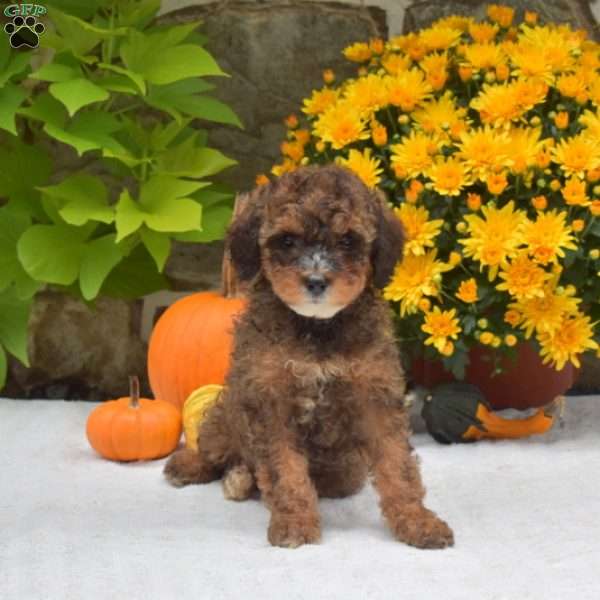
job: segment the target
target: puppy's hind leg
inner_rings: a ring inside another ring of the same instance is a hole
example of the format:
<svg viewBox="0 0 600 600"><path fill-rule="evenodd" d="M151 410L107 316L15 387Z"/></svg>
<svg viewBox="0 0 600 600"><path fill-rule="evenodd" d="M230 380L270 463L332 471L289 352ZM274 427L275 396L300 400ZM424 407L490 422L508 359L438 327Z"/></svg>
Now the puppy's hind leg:
<svg viewBox="0 0 600 600"><path fill-rule="evenodd" d="M240 501L247 500L256 488L255 480L253 475L247 465L243 464L239 464L230 468L225 475L223 479L223 491L225 499L229 500Z"/></svg>
<svg viewBox="0 0 600 600"><path fill-rule="evenodd" d="M231 437L227 430L224 411L221 405L215 405L199 428L198 441L198 450L184 449L177 451L171 455L166 464L163 472L167 480L175 487L182 487L189 484L207 483L220 478L232 458Z"/></svg>

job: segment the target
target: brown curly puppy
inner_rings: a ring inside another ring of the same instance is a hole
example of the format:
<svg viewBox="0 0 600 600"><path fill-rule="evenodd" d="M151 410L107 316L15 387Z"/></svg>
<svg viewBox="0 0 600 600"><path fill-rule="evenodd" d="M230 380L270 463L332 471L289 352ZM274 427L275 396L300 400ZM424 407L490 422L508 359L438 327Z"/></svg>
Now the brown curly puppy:
<svg viewBox="0 0 600 600"><path fill-rule="evenodd" d="M256 485L272 514L267 537L272 544L291 548L320 540L318 497L344 497L359 491L371 473L385 519L397 539L420 548L439 548L454 544L450 527L423 505L424 490L409 440L408 418L403 406L405 387L389 309L377 289L385 286L402 252L403 236L399 223L382 198L370 190L350 171L334 166L301 168L255 190L229 229L227 239L234 265L241 280L250 281L248 310L235 323L232 359L223 396L199 428L199 451L181 450L172 455L165 467L166 478L175 486L208 482L224 475L224 496L237 500L248 498Z"/></svg>

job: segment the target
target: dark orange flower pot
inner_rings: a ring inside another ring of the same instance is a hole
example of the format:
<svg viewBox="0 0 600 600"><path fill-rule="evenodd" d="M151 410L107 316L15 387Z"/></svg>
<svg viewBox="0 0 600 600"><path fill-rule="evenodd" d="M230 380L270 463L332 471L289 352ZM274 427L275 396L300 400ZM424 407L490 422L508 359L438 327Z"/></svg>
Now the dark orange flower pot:
<svg viewBox="0 0 600 600"><path fill-rule="evenodd" d="M517 356L515 363L506 357L502 359L503 373L492 377L493 360L486 360L485 357L492 358L494 351L488 347L479 345L472 348L469 355L470 361L465 374L465 381L478 387L494 409L499 410L507 408L524 409L543 406L551 402L556 396L564 394L574 383L577 370L569 363L560 371L542 364L542 360L531 344L523 343L516 346ZM446 371L440 361L428 361L420 358L414 362L411 373L415 382L428 388L455 380L452 374Z"/></svg>

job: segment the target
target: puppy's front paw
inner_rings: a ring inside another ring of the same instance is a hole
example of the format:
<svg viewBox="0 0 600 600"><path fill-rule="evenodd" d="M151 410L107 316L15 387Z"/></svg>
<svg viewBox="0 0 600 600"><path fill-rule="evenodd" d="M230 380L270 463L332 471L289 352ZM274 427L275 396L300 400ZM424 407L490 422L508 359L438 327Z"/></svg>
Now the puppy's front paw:
<svg viewBox="0 0 600 600"><path fill-rule="evenodd" d="M175 487L182 487L189 484L198 483L204 483L212 479L211 470L203 461L196 451L188 449L182 449L172 454L165 465L163 472L169 483Z"/></svg>
<svg viewBox="0 0 600 600"><path fill-rule="evenodd" d="M300 517L296 515L281 515L273 514L270 523L268 531L268 540L273 545L288 548L296 548L304 544L317 543L321 540L320 526L318 517Z"/></svg>
<svg viewBox="0 0 600 600"><path fill-rule="evenodd" d="M398 540L421 549L439 549L448 547L454 545L454 535L447 523L438 517L430 510L423 508L417 512L393 524L391 528L395 536Z"/></svg>

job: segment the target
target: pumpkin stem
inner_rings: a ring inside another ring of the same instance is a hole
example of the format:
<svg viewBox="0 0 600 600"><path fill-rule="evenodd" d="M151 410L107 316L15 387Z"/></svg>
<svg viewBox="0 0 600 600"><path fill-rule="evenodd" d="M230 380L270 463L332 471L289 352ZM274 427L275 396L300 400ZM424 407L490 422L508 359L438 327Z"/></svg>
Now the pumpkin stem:
<svg viewBox="0 0 600 600"><path fill-rule="evenodd" d="M226 245L222 265L222 275L221 279L222 283L222 295L227 298L234 298L238 296L240 291L234 268L231 259L231 255L228 247ZM246 194L237 194L235 200L231 220L232 223L243 208Z"/></svg>
<svg viewBox="0 0 600 600"><path fill-rule="evenodd" d="M130 400L129 406L132 408L139 408L139 380L137 376L129 376Z"/></svg>

